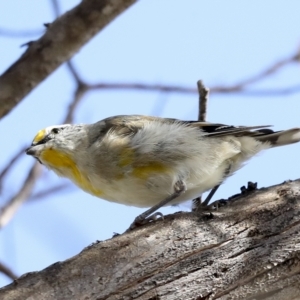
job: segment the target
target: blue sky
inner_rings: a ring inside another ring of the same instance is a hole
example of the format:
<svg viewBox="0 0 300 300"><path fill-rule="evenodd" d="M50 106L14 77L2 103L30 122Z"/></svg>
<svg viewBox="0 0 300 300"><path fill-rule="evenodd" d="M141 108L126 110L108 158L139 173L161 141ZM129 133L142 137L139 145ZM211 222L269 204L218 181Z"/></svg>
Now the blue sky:
<svg viewBox="0 0 300 300"><path fill-rule="evenodd" d="M102 82L117 82L183 85L193 87L198 79L202 79L208 87L229 85L256 74L278 61L294 54L300 46L300 1L209 1L144 0L137 3L120 16L78 52L73 61L85 81L93 83ZM86 246L95 241L110 238L114 232L123 232L142 209L114 204L91 196L73 187L70 193L63 193L28 203L21 208L10 223L0 233L0 260L20 275L26 272L39 270L57 261L64 260L78 253ZM60 123L71 100L75 85L65 65L61 67L29 94L23 102L0 122L2 145L0 168L23 146L29 145L38 130L47 126ZM79 106L74 119L79 123L92 123L109 116L121 114L153 114L161 116L193 120L197 118L197 95L171 94L152 92L106 90L89 92ZM273 124L275 130L300 126L300 93L289 95L258 97L235 94L211 94L208 112L208 121L239 125L264 125ZM300 143L264 152L255 158L220 188L214 198L225 198L238 192L240 187L250 180L257 181L259 187L280 183L285 180L299 178L299 155ZM50 1L31 1L13 0L0 2L0 28L44 30L42 24L54 20ZM250 87L256 89L289 87L300 83L300 65L290 64L272 76ZM20 45L39 37L8 38L0 35L0 67L1 73L14 62L25 50ZM8 176L0 200L0 206L17 191L26 175L27 169L34 161L25 155ZM63 181L44 169L43 181L38 184L38 189ZM176 207L165 208L161 210L165 214L189 209L189 203ZM80 1L60 0L61 8L64 13ZM10 282L4 275L0 274L0 287Z"/></svg>

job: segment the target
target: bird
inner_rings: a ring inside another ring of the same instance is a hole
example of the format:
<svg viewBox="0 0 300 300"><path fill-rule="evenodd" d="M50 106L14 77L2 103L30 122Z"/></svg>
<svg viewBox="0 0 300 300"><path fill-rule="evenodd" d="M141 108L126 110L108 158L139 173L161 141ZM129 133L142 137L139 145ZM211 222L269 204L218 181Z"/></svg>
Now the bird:
<svg viewBox="0 0 300 300"><path fill-rule="evenodd" d="M162 206L178 204L199 196L205 192L217 188L225 179L233 174L238 170L251 158L261 151L274 147L300 142L300 127L281 131L272 131L269 125L257 126L238 126L196 121L187 121L175 119L141 115L120 115L107 118L92 124L67 124L50 126L39 131L34 138L30 147L26 150L26 154L31 155L47 168L53 171L59 176L68 178L84 191L102 199L121 204L138 207L151 207L146 211L137 217L135 223L141 223Z"/></svg>

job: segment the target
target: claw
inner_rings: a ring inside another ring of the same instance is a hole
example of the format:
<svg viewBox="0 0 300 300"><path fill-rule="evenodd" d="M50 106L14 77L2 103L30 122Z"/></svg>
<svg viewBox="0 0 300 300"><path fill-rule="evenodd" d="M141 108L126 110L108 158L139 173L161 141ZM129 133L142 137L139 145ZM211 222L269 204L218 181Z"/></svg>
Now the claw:
<svg viewBox="0 0 300 300"><path fill-rule="evenodd" d="M146 218L141 218L141 215L138 216L130 226L128 230L128 231L138 227L149 223L155 221L159 218L164 219L164 217L162 213L161 212L157 212L153 214Z"/></svg>

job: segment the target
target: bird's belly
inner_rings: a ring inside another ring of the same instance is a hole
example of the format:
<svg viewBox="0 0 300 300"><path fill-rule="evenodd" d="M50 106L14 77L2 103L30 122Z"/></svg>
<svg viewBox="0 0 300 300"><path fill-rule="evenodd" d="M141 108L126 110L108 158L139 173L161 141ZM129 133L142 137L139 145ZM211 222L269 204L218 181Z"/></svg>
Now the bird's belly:
<svg viewBox="0 0 300 300"><path fill-rule="evenodd" d="M111 181L101 185L95 183L103 193L99 195L97 195L89 191L92 194L106 200L131 206L142 207L150 207L158 203L174 192L174 185L178 179L177 174L171 174L157 175L145 180L129 177ZM204 177L201 178L195 174L191 174L187 177L182 179L186 185L186 191L181 195L168 204L171 205L181 203L199 196L204 192L211 189L222 181L224 174L224 168L218 168L209 176Z"/></svg>

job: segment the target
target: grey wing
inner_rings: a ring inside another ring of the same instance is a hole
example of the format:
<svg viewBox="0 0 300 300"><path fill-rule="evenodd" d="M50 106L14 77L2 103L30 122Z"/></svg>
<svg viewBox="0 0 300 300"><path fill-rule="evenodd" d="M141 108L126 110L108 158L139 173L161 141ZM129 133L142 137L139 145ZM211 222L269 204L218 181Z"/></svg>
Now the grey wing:
<svg viewBox="0 0 300 300"><path fill-rule="evenodd" d="M193 122L189 122L189 125L194 127L198 127L205 133L207 137L226 136L226 135L243 136L256 136L269 134L274 133L274 131L270 129L265 129L272 126L271 125L251 126L236 126L214 123L203 122L191 121ZM258 129L256 130L253 129Z"/></svg>
<svg viewBox="0 0 300 300"><path fill-rule="evenodd" d="M229 135L240 136L247 136L252 137L259 141L263 143L269 143L272 147L286 145L298 142L300 141L300 128L293 128L288 130L280 131L274 131L267 128L271 125L253 126L232 126L220 124L216 124L205 122L190 122L190 126L196 126L200 128L204 132L205 132L207 137L217 137Z"/></svg>

